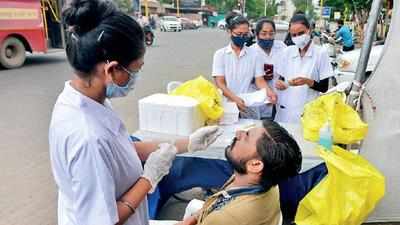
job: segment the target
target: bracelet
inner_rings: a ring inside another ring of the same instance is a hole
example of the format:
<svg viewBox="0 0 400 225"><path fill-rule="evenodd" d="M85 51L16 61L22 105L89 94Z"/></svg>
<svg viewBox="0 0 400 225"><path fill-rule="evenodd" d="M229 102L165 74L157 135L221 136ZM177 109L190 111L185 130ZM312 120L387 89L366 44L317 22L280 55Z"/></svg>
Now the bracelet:
<svg viewBox="0 0 400 225"><path fill-rule="evenodd" d="M119 202L126 206L130 209L132 214L134 214L136 210L135 207L134 207L128 202L123 200L119 200Z"/></svg>

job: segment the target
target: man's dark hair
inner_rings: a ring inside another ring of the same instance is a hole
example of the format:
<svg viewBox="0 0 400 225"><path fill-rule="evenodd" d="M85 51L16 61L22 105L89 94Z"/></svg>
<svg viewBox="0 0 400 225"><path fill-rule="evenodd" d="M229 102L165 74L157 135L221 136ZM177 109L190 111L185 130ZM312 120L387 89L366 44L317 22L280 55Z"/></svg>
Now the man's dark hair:
<svg viewBox="0 0 400 225"><path fill-rule="evenodd" d="M123 66L126 67L133 61L142 57L145 53L144 36L142 28L134 19L118 10L114 3L109 0L73 0L63 9L63 22L69 26L69 31L66 51L69 62L81 78L87 78L91 72L99 62L112 61L116 61Z"/></svg>
<svg viewBox="0 0 400 225"><path fill-rule="evenodd" d="M342 19L338 19L337 21L338 25L342 25L340 26L344 25L344 21Z"/></svg>
<svg viewBox="0 0 400 225"><path fill-rule="evenodd" d="M302 156L301 151L297 143L291 135L282 127L278 123L264 119L263 126L266 130L266 132L257 142L257 153L263 162L264 166L261 179L261 185L268 189L273 186L277 185L281 181L296 175L300 172L302 163Z"/></svg>
<svg viewBox="0 0 400 225"><path fill-rule="evenodd" d="M227 26L228 29L232 31L234 29L239 26L243 24L246 24L250 26L249 22L244 16L240 14L235 12L232 12L228 14L225 19Z"/></svg>
<svg viewBox="0 0 400 225"><path fill-rule="evenodd" d="M276 31L276 27L274 21L270 19L266 18L262 18L258 21L257 22L255 30L256 36L258 36L262 29L264 24L270 24L273 28L274 31Z"/></svg>
<svg viewBox="0 0 400 225"><path fill-rule="evenodd" d="M304 25L307 29L310 29L310 23L304 14L297 14L295 15L291 18L290 23L291 24L299 23Z"/></svg>

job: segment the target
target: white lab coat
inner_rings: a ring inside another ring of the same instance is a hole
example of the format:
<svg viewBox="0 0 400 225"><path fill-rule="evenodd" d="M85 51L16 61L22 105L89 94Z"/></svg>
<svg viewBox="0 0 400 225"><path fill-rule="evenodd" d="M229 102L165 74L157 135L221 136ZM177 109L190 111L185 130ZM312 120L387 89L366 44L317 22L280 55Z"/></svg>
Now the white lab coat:
<svg viewBox="0 0 400 225"><path fill-rule="evenodd" d="M268 54L256 43L251 46L251 48L254 48L259 54L262 59L264 64L272 64L274 67L273 72L274 70L274 75L273 80L268 81L268 84L277 94L277 90L275 90L275 82L279 77L278 73L277 75L278 66L282 66L280 62L284 51L287 47L284 43L283 41L278 40L274 40L274 43L271 49L271 50L270 54ZM259 108L261 114L261 118L265 118L272 117L273 107L272 103ZM254 90L258 90L257 89L254 84Z"/></svg>
<svg viewBox="0 0 400 225"><path fill-rule="evenodd" d="M239 95L237 94L247 93L251 91L251 83L254 78L264 75L263 66L264 68L264 63L262 59L254 48L250 48L246 46L243 47L238 57L233 50L231 44L221 49L217 50L214 55L213 62L212 77L220 76L224 76L227 86L234 94Z"/></svg>
<svg viewBox="0 0 400 225"><path fill-rule="evenodd" d="M60 95L55 105L50 126L49 135L50 153L52 170L58 189L58 225L115 225L118 221L117 200L138 180L143 171L140 160L130 141L125 126L112 109L108 99L103 105L83 95L74 89L66 82L64 90ZM148 211L147 202L145 198L141 203L134 214L127 221L124 225L148 225Z"/></svg>
<svg viewBox="0 0 400 225"><path fill-rule="evenodd" d="M304 57L301 57L297 46L290 46L285 49L281 61L282 65L277 67L277 73L287 81L300 76L312 79L318 82L334 75L327 52L322 48L313 44L312 43ZM295 123L299 123L305 104L313 100L321 94L305 85L302 86L291 86L287 89L282 91L278 91L278 100L277 113L275 119L276 122Z"/></svg>

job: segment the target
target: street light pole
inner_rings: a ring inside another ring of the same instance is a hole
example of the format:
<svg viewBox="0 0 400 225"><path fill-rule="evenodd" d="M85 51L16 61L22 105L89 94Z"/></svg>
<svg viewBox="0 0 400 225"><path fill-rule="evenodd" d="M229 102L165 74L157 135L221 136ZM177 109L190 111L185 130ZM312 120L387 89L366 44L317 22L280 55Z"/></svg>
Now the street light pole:
<svg viewBox="0 0 400 225"><path fill-rule="evenodd" d="M365 80L365 72L367 67L372 46L374 40L374 36L376 31L377 24L379 17L382 5L382 0L373 0L370 11L367 26L366 34L361 50L360 56L357 67L355 77L353 81L350 93L348 97L348 102L352 107L356 107L356 103L355 101L360 95L360 91L362 88L362 84Z"/></svg>
<svg viewBox="0 0 400 225"><path fill-rule="evenodd" d="M265 0L264 9L264 16L267 16L267 0Z"/></svg>
<svg viewBox="0 0 400 225"><path fill-rule="evenodd" d="M180 2L179 1L181 0L176 0L177 6L177 16L180 17Z"/></svg>
<svg viewBox="0 0 400 225"><path fill-rule="evenodd" d="M148 1L149 0L146 0L144 1L145 5L145 15L148 19L149 14Z"/></svg>

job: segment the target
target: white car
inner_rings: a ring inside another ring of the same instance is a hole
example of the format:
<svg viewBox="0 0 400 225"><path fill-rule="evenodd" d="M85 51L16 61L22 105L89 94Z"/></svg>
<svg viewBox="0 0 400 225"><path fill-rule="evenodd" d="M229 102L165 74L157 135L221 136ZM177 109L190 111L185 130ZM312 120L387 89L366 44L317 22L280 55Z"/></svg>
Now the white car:
<svg viewBox="0 0 400 225"><path fill-rule="evenodd" d="M354 79L357 67L361 52L361 49L357 49L352 51L351 51L338 55L336 60L337 64L337 68L335 72L335 76L338 83L346 81L351 81ZM384 45L376 45L372 47L366 71L367 77L373 72L375 68L378 63L384 49Z"/></svg>
<svg viewBox="0 0 400 225"><path fill-rule="evenodd" d="M217 27L222 30L226 29L226 24L227 26L225 19L223 19L219 21L218 20Z"/></svg>
<svg viewBox="0 0 400 225"><path fill-rule="evenodd" d="M175 32L179 31L179 32L183 30L182 25L180 21L179 21L177 17L173 16L165 16L161 18L160 23L160 27L161 31L175 31Z"/></svg>
<svg viewBox="0 0 400 225"><path fill-rule="evenodd" d="M275 22L274 20L275 26L277 31L288 31L289 27L289 22L281 20L276 20Z"/></svg>

